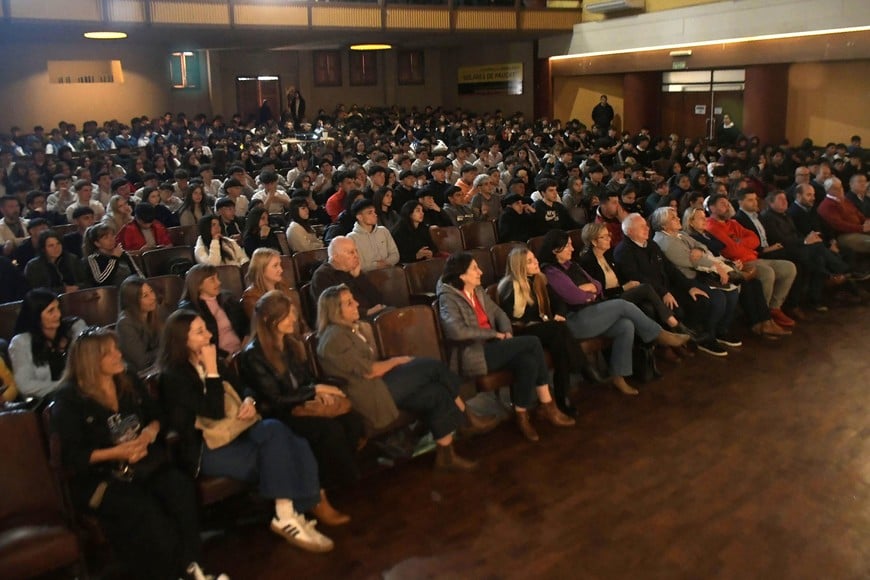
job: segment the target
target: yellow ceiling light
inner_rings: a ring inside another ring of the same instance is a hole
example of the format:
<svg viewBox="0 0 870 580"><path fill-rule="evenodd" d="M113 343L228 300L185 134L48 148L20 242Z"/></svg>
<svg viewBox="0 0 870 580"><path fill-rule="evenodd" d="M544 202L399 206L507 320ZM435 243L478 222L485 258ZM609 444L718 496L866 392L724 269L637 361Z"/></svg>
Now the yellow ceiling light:
<svg viewBox="0 0 870 580"><path fill-rule="evenodd" d="M105 40L126 39L128 35L124 32L110 31L94 31L92 32L86 32L82 35L88 39Z"/></svg>
<svg viewBox="0 0 870 580"><path fill-rule="evenodd" d="M355 44L350 46L350 50L359 51L368 51L387 50L392 49L392 45L388 44L376 43L368 43L366 44Z"/></svg>

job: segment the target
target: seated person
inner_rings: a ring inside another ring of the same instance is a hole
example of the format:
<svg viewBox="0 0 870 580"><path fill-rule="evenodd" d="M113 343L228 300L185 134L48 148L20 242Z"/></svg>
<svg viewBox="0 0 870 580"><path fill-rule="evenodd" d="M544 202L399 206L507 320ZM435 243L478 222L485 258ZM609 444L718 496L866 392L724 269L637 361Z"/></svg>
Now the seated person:
<svg viewBox="0 0 870 580"><path fill-rule="evenodd" d="M244 312L249 320L253 320L254 307L259 299L269 291L277 290L283 294L289 296L290 289L285 282L283 276L284 272L280 254L275 250L268 248L260 248L254 252L244 279L248 285L244 291L240 300ZM295 330L301 337L310 330L304 320L300 316L297 321L299 327Z"/></svg>
<svg viewBox="0 0 870 580"><path fill-rule="evenodd" d="M47 205L47 197L44 192L35 190L27 192L26 199L26 205L27 211L24 217L31 222L37 218L43 218L49 226L64 225L68 223L65 214L54 210L48 210Z"/></svg>
<svg viewBox="0 0 870 580"><path fill-rule="evenodd" d="M534 229L535 235L543 235L552 229L571 230L580 226L572 219L568 211L562 203L559 194L557 181L550 179L542 179L539 184L539 188L542 198L534 203Z"/></svg>
<svg viewBox="0 0 870 580"><path fill-rule="evenodd" d="M372 318L386 307L381 301L380 291L362 274L359 254L354 240L348 237L341 236L331 241L328 247L328 261L320 265L315 271L312 278L310 288L312 299L316 302L321 293L329 287L344 284L350 289L359 307L360 318Z"/></svg>
<svg viewBox="0 0 870 580"><path fill-rule="evenodd" d="M437 289L440 318L446 338L456 344L450 356L451 364L463 377L475 377L504 369L513 372L515 381L511 388L517 426L522 435L529 441L538 441L539 437L528 416L528 410L537 400L540 404L538 414L553 425L563 427L573 426L575 421L563 413L555 404L549 390L549 373L540 339L531 335L514 337L510 319L488 296L481 285L481 271L471 254L459 251L448 258Z"/></svg>
<svg viewBox="0 0 870 580"><path fill-rule="evenodd" d="M347 237L354 241L359 252L361 270L365 272L376 269L384 268L396 265L399 261L399 251L389 231L384 227L377 224L378 219L374 202L367 199L361 199L354 202L351 211L357 221Z"/></svg>
<svg viewBox="0 0 870 580"><path fill-rule="evenodd" d="M89 279L88 284L93 287L104 286L119 286L129 275L145 276L135 262L116 241L115 232L109 224L102 222L88 228L85 235L84 249L86 256L83 263Z"/></svg>
<svg viewBox="0 0 870 580"><path fill-rule="evenodd" d="M774 260L762 259L757 250L761 243L756 234L740 225L735 219L731 218L733 208L727 197L722 194L713 194L708 199L707 203L710 214L707 223L707 232L723 244L721 254L724 258L754 267L762 284L773 322L785 328L793 327L796 323L781 310L787 299L796 275L795 263L785 260Z"/></svg>
<svg viewBox="0 0 870 580"><path fill-rule="evenodd" d="M248 327L244 314L238 302L227 292L222 292L220 279L216 267L205 264L198 264L190 269L185 276L185 286L178 305L178 309L187 309L196 312L204 321L211 335L211 340L218 348L222 359L227 359L232 355L241 350Z"/></svg>
<svg viewBox="0 0 870 580"><path fill-rule="evenodd" d="M595 223L601 223L606 227L611 237L611 246L615 247L623 240L623 233L621 224L626 214L622 208L619 201L619 193L609 190L604 193L599 205L595 212Z"/></svg>
<svg viewBox="0 0 870 580"><path fill-rule="evenodd" d="M351 209L354 203L365 198L363 191L355 189L348 192L344 199L346 205L344 210L340 212L336 220L327 227L324 233L324 242L328 244L335 238L339 236L344 236L350 233L353 229L356 223L356 218Z"/></svg>
<svg viewBox="0 0 870 580"><path fill-rule="evenodd" d="M424 211L424 217L423 224L428 228L432 226L447 227L453 224L436 200L436 192L431 184L418 190L416 195L418 200L422 206Z"/></svg>
<svg viewBox="0 0 870 580"><path fill-rule="evenodd" d="M95 219L100 221L105 213L105 209L101 202L92 198L93 185L90 181L79 179L74 183L73 187L76 197L76 201L65 209L65 213L68 221L72 223L73 217L73 212L77 209L83 207L88 207L94 211Z"/></svg>
<svg viewBox="0 0 870 580"><path fill-rule="evenodd" d="M624 379L633 374L632 351L636 334L643 343L656 343L668 346L682 346L690 339L690 335L668 332L656 323L631 302L617 298L603 301L602 285L581 268L572 258L574 250L569 234L561 230L551 230L545 236L537 257L553 293L565 304L567 324L575 340L603 336L613 339L610 357L610 373L613 385L623 393L636 396L639 392Z"/></svg>
<svg viewBox="0 0 870 580"><path fill-rule="evenodd" d="M155 210L155 219L167 228L172 227L179 226L179 222L177 216L165 205L162 202L161 190L156 187L149 186L142 189L142 201L151 204Z"/></svg>
<svg viewBox="0 0 870 580"><path fill-rule="evenodd" d="M392 188L385 186L377 190L372 197L375 207L378 219L378 225L382 226L389 231L398 223L399 216L395 209L392 208L393 202L393 192Z"/></svg>
<svg viewBox="0 0 870 580"><path fill-rule="evenodd" d="M156 221L156 215L154 207L145 201L135 205L134 220L126 224L117 234L117 242L127 251L148 250L163 247L173 246L165 226Z"/></svg>
<svg viewBox="0 0 870 580"><path fill-rule="evenodd" d="M214 201L205 194L202 184L197 183L192 185L183 202L181 207L177 210L176 215L180 226L192 226L198 224L201 219L206 216L213 215Z"/></svg>
<svg viewBox="0 0 870 580"><path fill-rule="evenodd" d="M67 350L71 342L86 326L85 322L76 317L62 318L59 302L53 292L45 288L37 288L26 294L16 323L15 334L9 346L9 356L17 387L22 396L44 397L59 388L66 361Z"/></svg>
<svg viewBox="0 0 870 580"><path fill-rule="evenodd" d="M237 217L237 213L236 206L232 199L225 197L221 197L215 203L215 214L220 218L221 231L222 235L238 243L242 243L245 221Z"/></svg>
<svg viewBox="0 0 870 580"><path fill-rule="evenodd" d="M251 255L257 248L269 248L274 249L280 252L281 248L275 233L275 229L269 224L269 215L263 207L257 207L249 212L242 235L242 244L247 255Z"/></svg>
<svg viewBox="0 0 870 580"><path fill-rule="evenodd" d="M72 213L72 222L76 227L75 231L64 234L63 239L63 245L65 251L80 258L83 256L84 234L87 229L95 223L95 215L92 208L83 206L75 209Z"/></svg>
<svg viewBox="0 0 870 580"><path fill-rule="evenodd" d="M818 214L821 218L831 229L836 236L837 244L851 259L852 266L859 266L858 259L866 261L870 251L870 218L864 216L861 212L845 195L841 181L835 177L831 177L824 181L825 198L818 206Z"/></svg>
<svg viewBox="0 0 870 580"><path fill-rule="evenodd" d="M504 210L499 218L498 227L499 243L514 242L525 243L531 238L535 225L534 221L536 210L532 206L527 204L525 199L520 195L513 192L503 198L502 203Z"/></svg>
<svg viewBox="0 0 870 580"><path fill-rule="evenodd" d="M321 485L321 501L314 513L318 520L328 525L340 525L350 521L350 517L331 509L324 490L351 486L359 480L359 471L356 462L356 450L363 433L362 421L358 414L349 411L337 416L313 416L304 414L306 403L326 407L339 405L339 400L347 397L337 386L316 382L309 371L302 338L296 334L298 315L290 299L279 291L271 290L256 302L252 340L239 356L240 377L253 392L258 402L258 411L264 416L278 419L308 441L317 461Z"/></svg>
<svg viewBox="0 0 870 580"><path fill-rule="evenodd" d="M31 288L48 288L57 294L75 291L88 285L86 273L79 259L75 256L64 252L60 236L55 231L48 229L39 234L39 255L28 262L23 273Z"/></svg>
<svg viewBox="0 0 870 580"><path fill-rule="evenodd" d="M619 298L626 300L638 306L662 326L677 333L692 334L674 315L651 286L636 280L624 280L619 278L613 254L610 231L604 223L596 222L585 225L582 232L584 247L578 263L584 271L601 285L604 299Z"/></svg>
<svg viewBox="0 0 870 580"><path fill-rule="evenodd" d="M110 224L116 232L120 232L122 228L133 220L133 209L125 198L119 195L113 195L110 199L107 208L106 214L101 222Z"/></svg>
<svg viewBox="0 0 870 580"><path fill-rule="evenodd" d="M302 198L292 197L289 213L290 223L286 231L286 236L290 249L292 253L317 249L324 247L324 243L316 234L310 223L310 208L306 198Z"/></svg>
<svg viewBox="0 0 870 580"><path fill-rule="evenodd" d="M707 339L699 342L698 348L703 352L717 356L728 355L722 346L737 347L742 346L742 341L731 334L731 327L735 318L739 292L737 287L729 282L729 273L732 268L714 256L700 243L681 231L682 225L676 211L670 207L663 207L655 210L650 218L656 232L653 242L686 279L694 282L695 288L699 288L709 297L710 307L708 317L705 322L705 327L708 332ZM699 271L710 275L704 280L699 275ZM639 224L638 218L634 218L633 228ZM655 248L648 245L652 250L651 254L655 254ZM710 280L716 283L710 285Z"/></svg>
<svg viewBox="0 0 870 580"><path fill-rule="evenodd" d="M187 578L201 580L205 577L198 563L201 559L201 543L196 492L192 479L171 465L160 433L166 429L160 422L161 413L142 383L134 374L126 372L117 338L112 331L91 327L71 345L63 386L56 395L51 417L52 430L62 439L62 463L70 478L69 487L73 503L78 511L96 516L123 568L132 577L155 578Z"/></svg>
<svg viewBox="0 0 870 580"><path fill-rule="evenodd" d="M477 462L464 459L456 453L453 444L453 434L468 421L468 432L482 432L494 427L496 421L479 418L470 411L459 396L460 378L454 374L441 362L433 359L399 356L380 361L375 358L373 337L368 324L359 322L359 308L349 288L343 285L327 288L318 299L318 342L317 355L325 372L347 382L343 388L358 413L362 416L368 433L385 428L397 419L400 408L421 415L437 443L435 468L450 471L470 471L477 468Z"/></svg>
<svg viewBox="0 0 870 580"><path fill-rule="evenodd" d="M16 385L14 375L8 367L6 361L0 356L0 408L2 408L3 403L15 401L18 398L19 392Z"/></svg>
<svg viewBox="0 0 870 580"><path fill-rule="evenodd" d="M158 300L154 290L141 276L133 275L123 280L120 286L119 297L120 312L116 327L118 345L124 357L129 371L137 374L146 372L154 366L157 358L162 320L158 313Z"/></svg>
<svg viewBox="0 0 870 580"><path fill-rule="evenodd" d="M442 209L443 213L450 221L451 225L458 227L465 223L474 221L475 214L472 208L468 203L467 193L457 186L450 186L445 193L447 201L443 204Z"/></svg>
<svg viewBox="0 0 870 580"><path fill-rule="evenodd" d="M0 304L7 302L17 301L22 299L29 288L23 275L11 260L4 256L0 255L0 280L3 280L3 284L0 284Z"/></svg>
<svg viewBox="0 0 870 580"><path fill-rule="evenodd" d="M230 238L224 237L221 233L220 220L218 216L211 215L201 218L198 227L199 234L194 249L195 260L200 264L209 264L213 266L226 265L240 266L248 262L248 257L242 247Z"/></svg>
<svg viewBox="0 0 870 580"><path fill-rule="evenodd" d="M33 218L29 224L28 230L29 236L23 240L14 250L11 257L15 262L19 270L23 273L25 268L29 261L36 257L39 253L39 235L44 231L49 230L49 225L44 218Z"/></svg>
<svg viewBox="0 0 870 580"><path fill-rule="evenodd" d="M585 377L591 377L593 382L598 383L606 381L589 362L581 349L577 347L561 314L554 314L550 304L550 293L546 278L540 271L537 259L531 251L522 246L517 246L509 253L506 272L498 285L499 305L509 317L516 334L536 336L551 355L553 362L553 386L557 405L562 412L570 416L577 415L568 398L571 370L576 359Z"/></svg>
<svg viewBox="0 0 870 580"><path fill-rule="evenodd" d="M739 300L752 332L766 338L773 339L792 333L777 325L771 318L770 313L760 280L756 277L745 278L741 285ZM714 256L719 257L724 244L706 232L707 217L703 209L689 207L683 215L683 231L700 243ZM734 261L729 264L744 275L752 270L750 268L743 271L745 267L740 261Z"/></svg>
<svg viewBox="0 0 870 580"><path fill-rule="evenodd" d="M333 541L315 529L316 522L305 518L303 513L315 509L321 500L316 461L307 442L277 420L268 418L260 420L256 410L256 401L251 391L238 392L226 372L222 372L212 334L201 317L189 310L178 310L168 317L161 340L162 346L158 360L160 371L160 392L167 420L167 428L176 431L179 437L177 455L180 466L192 476L226 477L257 484L261 496L274 500L275 512L269 529L306 551L327 552L334 548ZM212 447L206 443L201 429L197 427L201 419L218 420L226 418L225 395L231 388L241 400L236 420L250 423L250 427L226 444Z"/></svg>
<svg viewBox="0 0 870 580"><path fill-rule="evenodd" d="M501 197L495 192L496 187L495 182L491 176L487 174L482 174L475 177L472 190L476 192L471 200L471 205L472 209L475 213L475 218L482 220L498 220L502 212Z"/></svg>
<svg viewBox="0 0 870 580"><path fill-rule="evenodd" d="M398 249L401 263L408 263L433 258L434 243L431 238L428 227L424 225L424 209L418 200L409 200L401 208L398 222L390 232Z"/></svg>

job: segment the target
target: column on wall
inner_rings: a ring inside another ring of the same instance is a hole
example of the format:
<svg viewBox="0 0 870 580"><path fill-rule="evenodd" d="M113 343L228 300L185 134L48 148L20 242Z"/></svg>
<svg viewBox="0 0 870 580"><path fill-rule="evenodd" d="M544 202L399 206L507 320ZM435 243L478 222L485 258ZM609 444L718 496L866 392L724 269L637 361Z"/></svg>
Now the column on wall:
<svg viewBox="0 0 870 580"><path fill-rule="evenodd" d="M661 131L661 113L660 115L662 74L656 71L648 72L630 72L625 74L623 79L624 109L623 129L636 134L642 126L649 127L653 135L658 135Z"/></svg>
<svg viewBox="0 0 870 580"><path fill-rule="evenodd" d="M536 58L534 66L534 116L537 120L543 117L553 119L553 89L550 62L548 58ZM537 45L534 50L537 52Z"/></svg>
<svg viewBox="0 0 870 580"><path fill-rule="evenodd" d="M745 68L745 86L743 98L743 131L748 135L757 135L762 143L780 143L785 138L786 128L788 93L788 64L751 65Z"/></svg>

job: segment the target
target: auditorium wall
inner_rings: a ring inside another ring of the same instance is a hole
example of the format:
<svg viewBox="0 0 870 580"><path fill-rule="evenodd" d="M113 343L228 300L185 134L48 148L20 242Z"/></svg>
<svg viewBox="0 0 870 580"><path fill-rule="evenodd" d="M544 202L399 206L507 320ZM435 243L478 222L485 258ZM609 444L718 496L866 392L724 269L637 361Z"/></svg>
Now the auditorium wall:
<svg viewBox="0 0 870 580"><path fill-rule="evenodd" d="M623 74L597 75L562 77L553 77L553 88L554 118L560 119L564 122L576 118L591 128L592 123L591 114L593 107L599 103L602 94L608 95L608 102L614 109L614 126L621 130L622 125L624 105L623 88Z"/></svg>

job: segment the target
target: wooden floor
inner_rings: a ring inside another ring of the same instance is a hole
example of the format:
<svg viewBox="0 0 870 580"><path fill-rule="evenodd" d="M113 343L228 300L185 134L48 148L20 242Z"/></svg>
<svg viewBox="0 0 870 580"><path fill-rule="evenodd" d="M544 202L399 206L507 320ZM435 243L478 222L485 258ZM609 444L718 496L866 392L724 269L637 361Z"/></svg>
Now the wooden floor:
<svg viewBox="0 0 870 580"><path fill-rule="evenodd" d="M302 578L419 578L784 579L867 579L870 571L870 307L839 308L799 326L792 337L773 343L753 337L724 360L702 355L663 368L666 377L642 388L637 398L603 388L582 387L576 398L581 412L576 429L562 430L541 426L541 443L524 443L510 424L459 447L464 454L481 460L480 472L449 476L431 471L431 454L366 478L358 489L334 494L335 505L353 515L353 523L341 528L322 528L336 541L336 549L326 556L302 553L268 531L264 520L239 526L206 542L207 569L228 572L234 580Z"/></svg>

